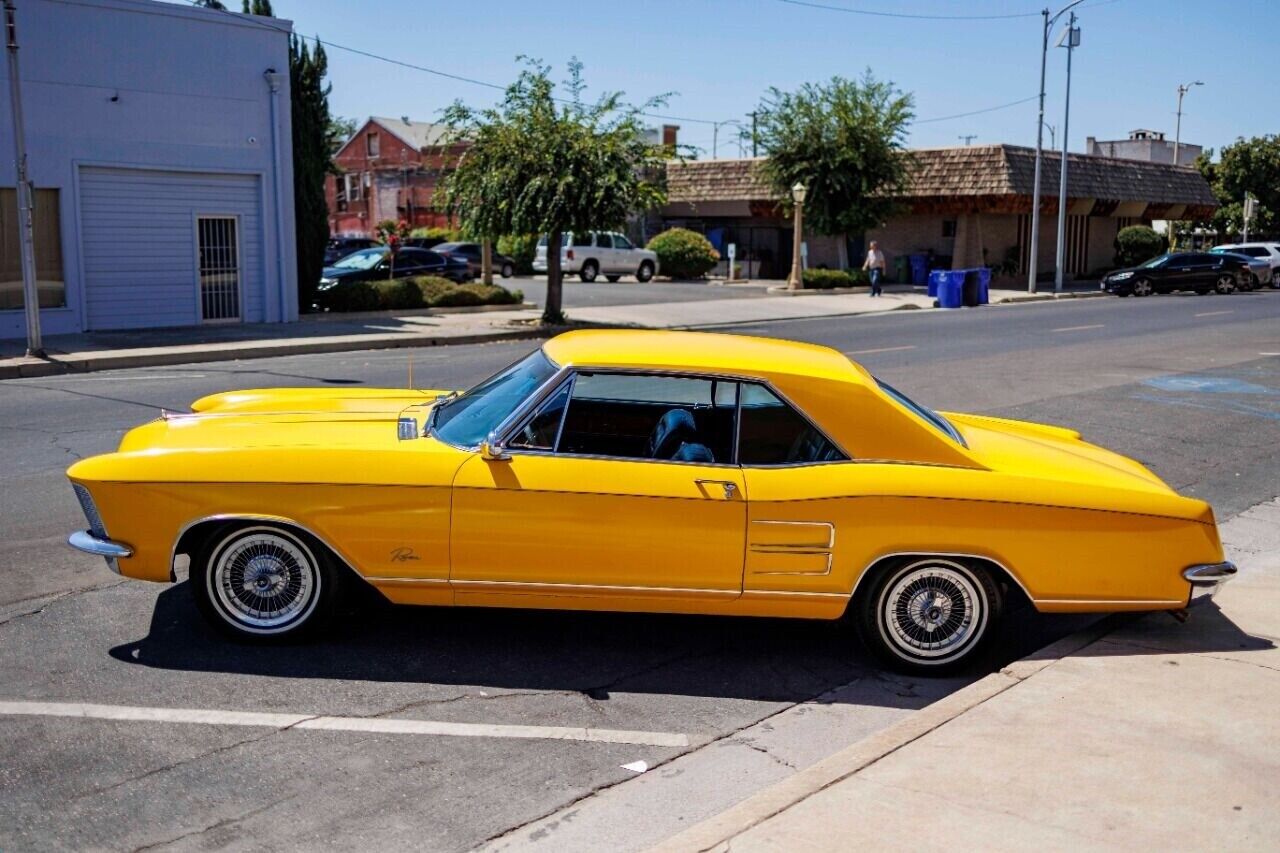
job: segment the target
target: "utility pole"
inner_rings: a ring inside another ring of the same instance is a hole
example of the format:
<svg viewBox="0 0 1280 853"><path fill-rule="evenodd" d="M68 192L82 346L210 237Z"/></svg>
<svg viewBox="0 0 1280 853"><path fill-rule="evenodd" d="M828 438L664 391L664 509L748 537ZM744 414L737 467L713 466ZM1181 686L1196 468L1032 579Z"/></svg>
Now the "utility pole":
<svg viewBox="0 0 1280 853"><path fill-rule="evenodd" d="M967 146L971 145L973 140L977 137L977 134L962 134L956 138L963 140L965 145Z"/></svg>
<svg viewBox="0 0 1280 853"><path fill-rule="evenodd" d="M39 299L36 278L32 204L33 200L31 184L28 176L20 82L16 25L16 11L13 0L3 0L10 86L10 99L14 136L19 243L27 334L27 357L45 357L41 336Z"/></svg>
<svg viewBox="0 0 1280 853"><path fill-rule="evenodd" d="M757 111L753 110L750 114L751 120L751 132L752 154L753 158L758 156L757 116Z"/></svg>
<svg viewBox="0 0 1280 853"><path fill-rule="evenodd" d="M1055 281L1055 293L1061 292L1063 288L1066 259L1066 232L1069 131L1070 86L1071 78L1071 61L1074 48L1079 44L1079 29L1075 26L1076 16L1073 11L1069 17L1068 27L1058 45L1067 47L1066 90L1063 127L1064 137L1064 144L1060 154L1061 160Z"/></svg>
<svg viewBox="0 0 1280 853"><path fill-rule="evenodd" d="M1189 91L1191 86L1195 86L1204 85L1202 81L1197 80L1186 84L1182 84L1178 86L1177 116L1175 130L1175 138L1173 152L1173 165L1179 165L1180 136L1180 128L1182 113L1182 104L1185 94Z"/></svg>
<svg viewBox="0 0 1280 853"><path fill-rule="evenodd" d="M1045 95L1045 79L1049 33L1054 22L1066 11L1083 1L1075 0L1051 17L1049 8L1042 10L1043 19L1042 40L1042 58L1040 74L1039 109L1033 191L1032 218L1030 240L1028 283L1028 292L1036 293L1036 286L1040 229L1040 206Z"/></svg>

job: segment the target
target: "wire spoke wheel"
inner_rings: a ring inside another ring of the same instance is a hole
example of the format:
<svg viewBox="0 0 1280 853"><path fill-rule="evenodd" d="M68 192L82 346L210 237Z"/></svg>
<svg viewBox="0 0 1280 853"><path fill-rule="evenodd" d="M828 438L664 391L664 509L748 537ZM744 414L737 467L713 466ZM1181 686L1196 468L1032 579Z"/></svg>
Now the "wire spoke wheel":
<svg viewBox="0 0 1280 853"><path fill-rule="evenodd" d="M239 630L257 634L281 633L306 620L319 600L321 577L315 557L302 541L277 528L258 527L236 531L214 550L207 576L207 588L219 614Z"/></svg>
<svg viewBox="0 0 1280 853"><path fill-rule="evenodd" d="M921 665L939 665L952 662L966 655L983 638L990 620L992 606L984 583L967 566L949 560L927 559L902 567L883 585L875 605L876 624L880 638L889 652L906 661Z"/></svg>

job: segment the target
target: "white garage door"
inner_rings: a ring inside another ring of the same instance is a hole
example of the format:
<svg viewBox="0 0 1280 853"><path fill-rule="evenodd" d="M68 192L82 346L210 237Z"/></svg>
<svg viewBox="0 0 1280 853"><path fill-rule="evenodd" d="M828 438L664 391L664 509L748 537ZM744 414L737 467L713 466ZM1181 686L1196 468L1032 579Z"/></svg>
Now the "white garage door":
<svg viewBox="0 0 1280 853"><path fill-rule="evenodd" d="M261 197L257 176L90 167L80 168L80 206L84 279L88 329L115 329L188 325L203 322L263 321L264 315Z"/></svg>

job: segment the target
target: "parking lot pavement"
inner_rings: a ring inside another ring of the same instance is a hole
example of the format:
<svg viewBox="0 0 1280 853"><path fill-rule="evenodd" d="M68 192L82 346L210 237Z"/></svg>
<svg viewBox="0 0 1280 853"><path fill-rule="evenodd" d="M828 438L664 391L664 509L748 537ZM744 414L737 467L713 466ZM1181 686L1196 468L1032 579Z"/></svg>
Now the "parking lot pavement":
<svg viewBox="0 0 1280 853"><path fill-rule="evenodd" d="M404 384L404 353L337 354L1 383L0 419L6 439L0 539L0 849L408 847L455 850L490 842L519 847L637 849L932 703L970 680L1081 625L1015 614L984 666L955 681L898 678L876 669L833 624L632 615L353 606L336 637L310 645L255 647L227 643L198 621L188 588L118 580L98 560L68 551L60 538L83 523L61 472L72 459L111 448L126 427L210 392L238 386ZM1102 311L1101 299L1077 305L1004 309L995 335L990 312L955 317L932 313L756 326L753 332L819 340L853 352L875 371L929 403L1084 426L1086 437L1134 455L1181 488L1214 501L1222 516L1272 496L1280 467L1280 360L1272 308L1201 318L1185 300L1147 300L1147 310ZM520 341L423 352L414 375L444 387L471 384L537 345Z"/></svg>

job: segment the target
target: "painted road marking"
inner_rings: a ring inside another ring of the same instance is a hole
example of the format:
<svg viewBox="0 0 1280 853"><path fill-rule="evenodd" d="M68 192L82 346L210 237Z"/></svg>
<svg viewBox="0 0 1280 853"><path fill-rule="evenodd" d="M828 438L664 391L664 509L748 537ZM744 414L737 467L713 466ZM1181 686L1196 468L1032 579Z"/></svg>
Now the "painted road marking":
<svg viewBox="0 0 1280 853"><path fill-rule="evenodd" d="M845 352L846 355L865 355L890 352L913 350L916 349L916 345L906 345L904 346L887 347Z"/></svg>
<svg viewBox="0 0 1280 853"><path fill-rule="evenodd" d="M1092 329L1103 328L1106 324L1094 324L1090 325L1086 325L1056 328L1049 331L1053 332L1064 332L1090 330Z"/></svg>
<svg viewBox="0 0 1280 853"><path fill-rule="evenodd" d="M84 703L25 701L0 701L0 716L35 716L126 721L262 727L281 730L298 729L437 736L560 740L670 747L690 746L689 736L679 733L602 729L579 727L539 726L464 723L409 719L352 717L218 710L107 705Z"/></svg>
<svg viewBox="0 0 1280 853"><path fill-rule="evenodd" d="M1234 313L1234 310L1218 310L1220 311L1203 312L1194 314L1193 317L1197 318L1202 317L1206 317L1222 315Z"/></svg>

